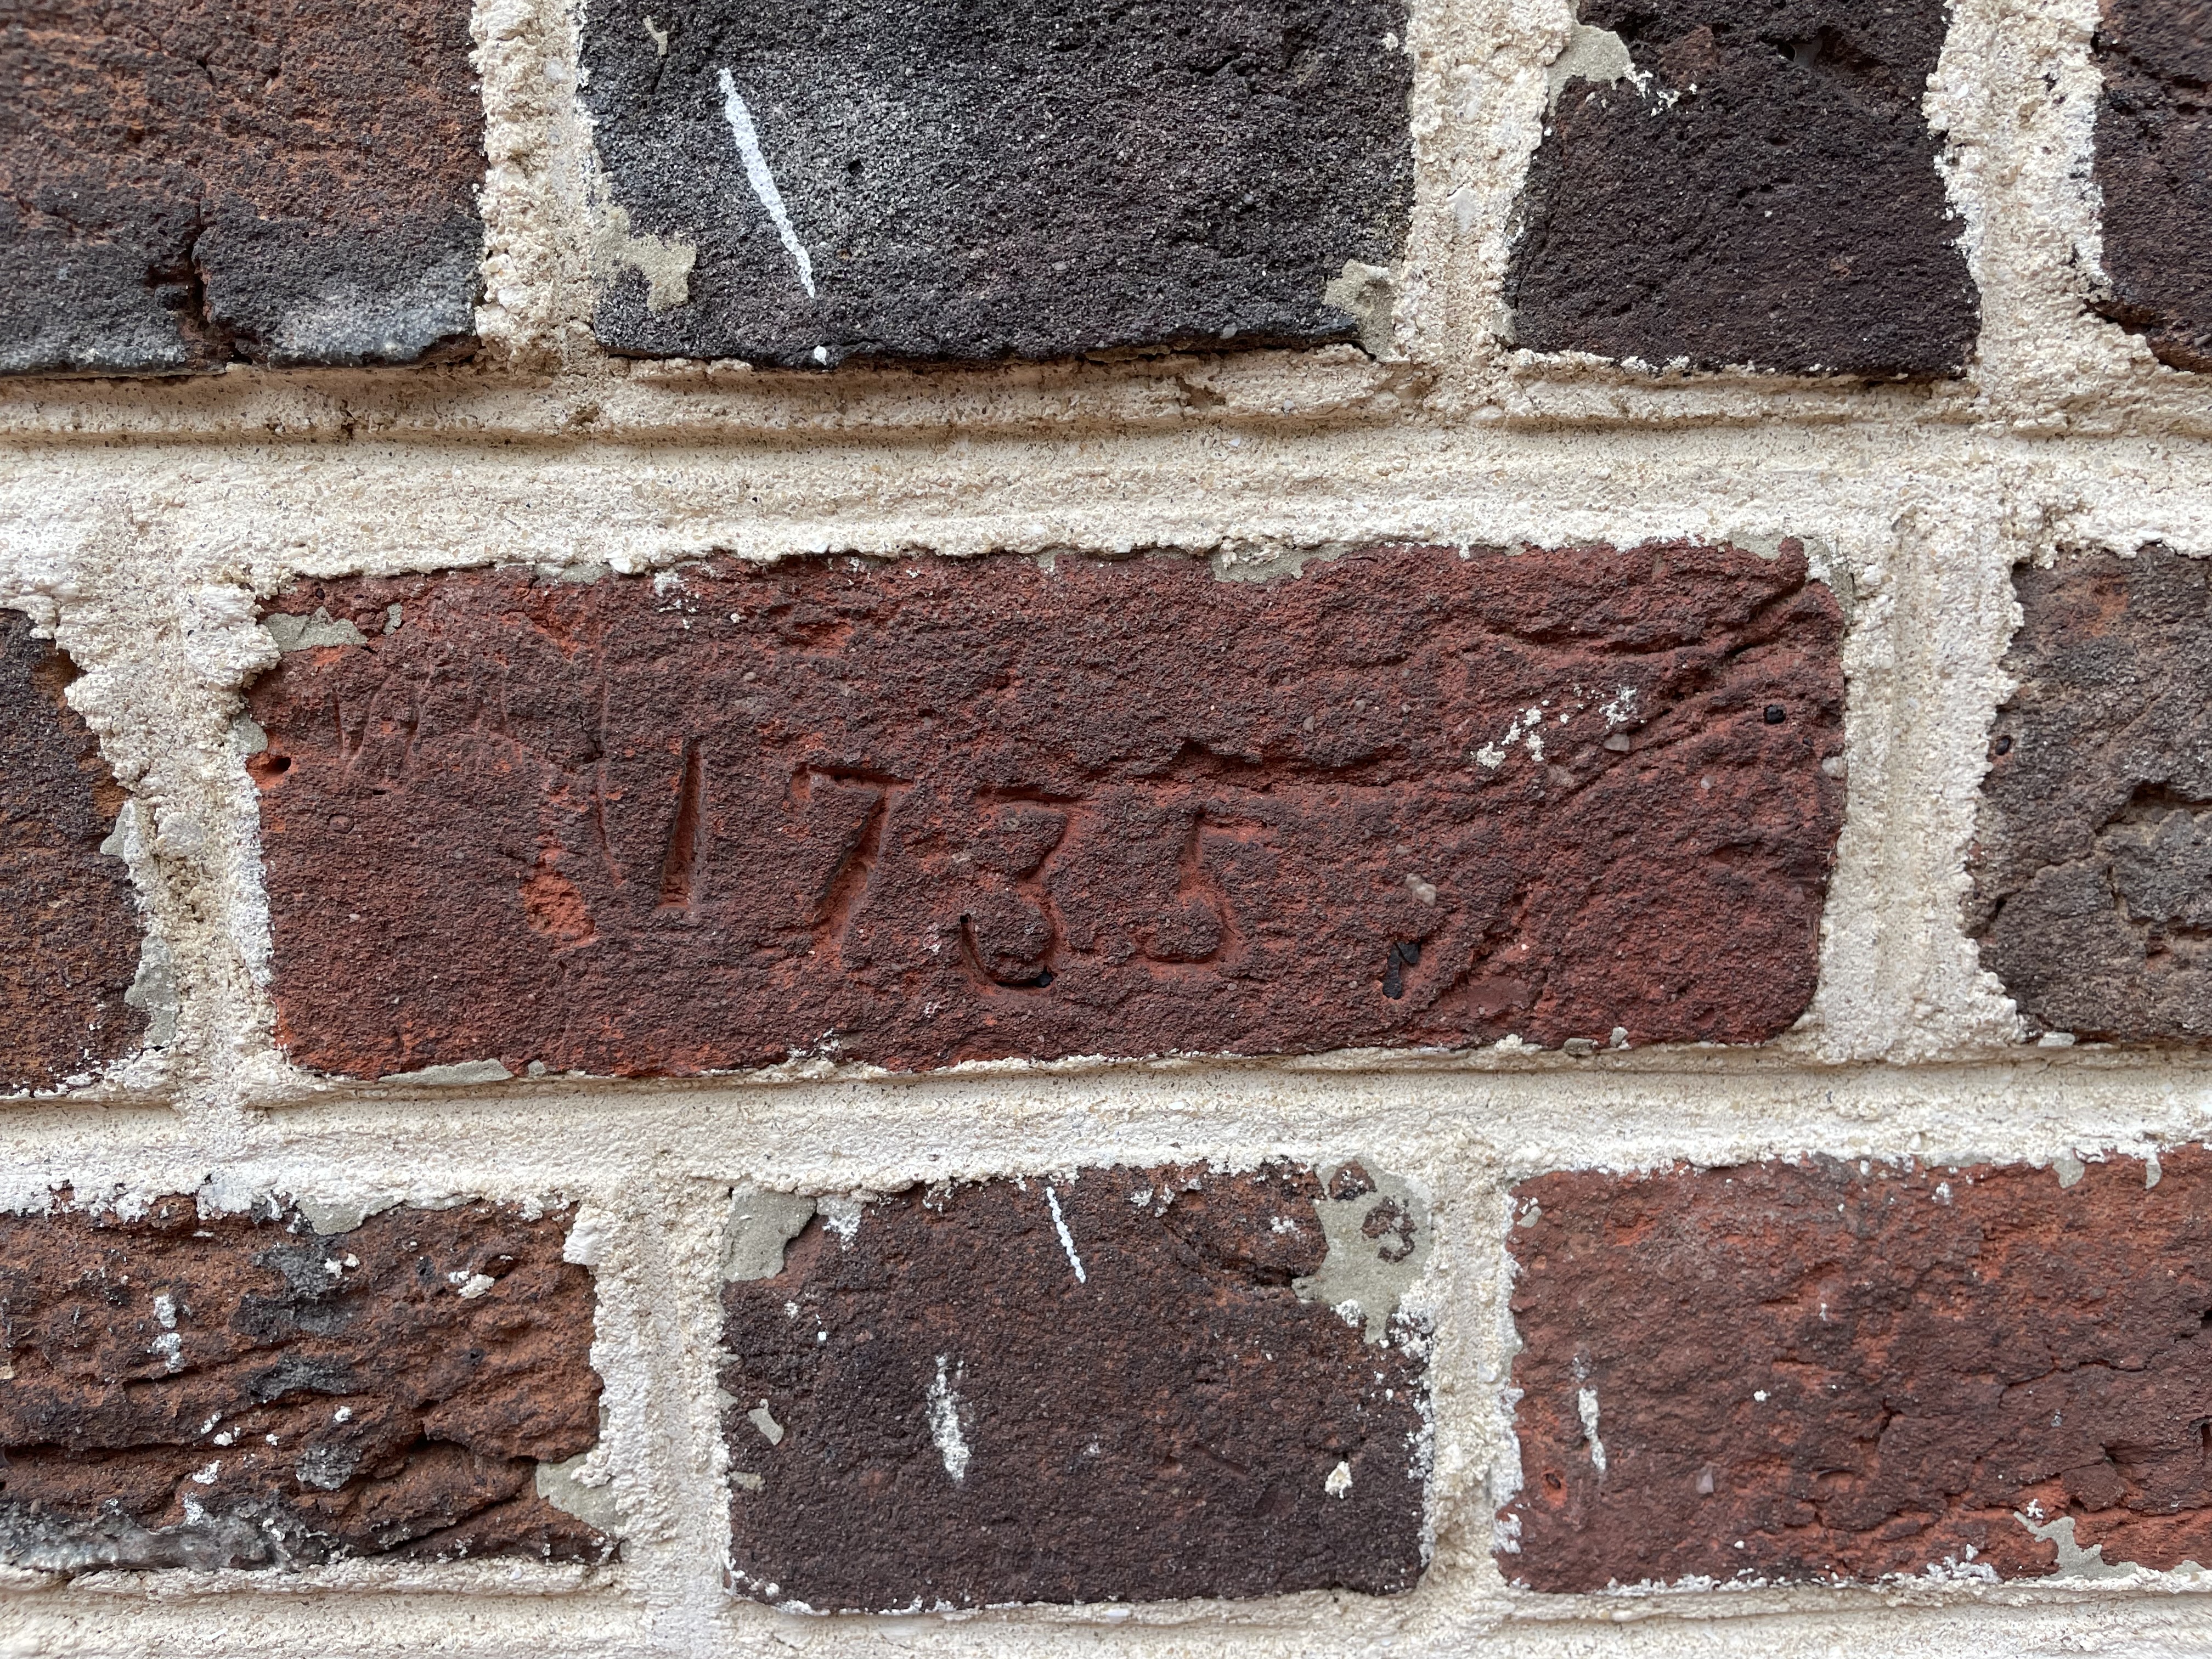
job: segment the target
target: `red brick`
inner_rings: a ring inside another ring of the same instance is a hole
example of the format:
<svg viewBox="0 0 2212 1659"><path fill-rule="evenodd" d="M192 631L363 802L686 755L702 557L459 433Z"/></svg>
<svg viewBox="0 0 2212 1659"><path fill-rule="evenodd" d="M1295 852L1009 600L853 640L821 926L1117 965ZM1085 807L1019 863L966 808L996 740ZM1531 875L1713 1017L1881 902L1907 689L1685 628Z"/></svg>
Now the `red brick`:
<svg viewBox="0 0 2212 1659"><path fill-rule="evenodd" d="M2057 1569L2061 1534L2103 1560L2163 1569L2212 1557L2212 1155L2190 1148L2151 1166L2130 1158L2080 1166L1889 1166L1820 1161L1638 1174L1553 1173L1519 1187L1513 1308L1523 1347L1512 1365L1523 1486L1505 1512L1518 1544L1498 1559L1507 1577L1545 1591L1586 1591L1637 1582L1870 1580L1893 1574L2036 1578Z"/></svg>
<svg viewBox="0 0 2212 1659"><path fill-rule="evenodd" d="M701 1073L816 1052L907 1069L1009 1055L1304 1051L1358 1044L1463 1044L1495 1039L1759 1042L1788 1027L1814 991L1818 919L1842 806L1838 608L1789 542L1778 558L1679 544L1543 552L1378 548L1267 585L1218 581L1194 561L799 562L568 585L510 571L303 586L280 603L291 652L250 694L270 746L258 759L281 1040L302 1065L365 1078L483 1058L611 1074Z"/></svg>
<svg viewBox="0 0 2212 1659"><path fill-rule="evenodd" d="M2142 336L2158 357L2173 368L2212 372L2212 119L2207 119L2205 88L2212 79L2212 9L2204 0L2105 0L2093 45L2105 85L2096 116L2094 177L2102 200L2101 254L2108 286L2097 298L2098 309Z"/></svg>
<svg viewBox="0 0 2212 1659"><path fill-rule="evenodd" d="M446 1559L491 1554L598 1561L612 1540L536 1495L537 1467L582 1453L597 1440L599 1382L589 1364L594 1304L589 1272L562 1259L571 1212L532 1217L481 1202L435 1211L389 1209L337 1236L322 1237L295 1211L203 1216L189 1195L159 1198L132 1216L89 1208L0 1218L0 1310L5 1310L5 1382L0 1382L0 1562L44 1570L294 1565L374 1554Z"/></svg>
<svg viewBox="0 0 2212 1659"><path fill-rule="evenodd" d="M1382 1594L1409 1589L1421 1573L1427 1449L1425 1329L1395 1305L1430 1248L1425 1213L1407 1188L1354 1164L1328 1171L1277 1163L1240 1176L1195 1167L1091 1169L1073 1174L924 1188L842 1207L743 1193L735 1205L732 1272L725 1296L724 1435L731 1455L734 1587L753 1597L828 1611L1261 1595L1334 1586Z"/></svg>
<svg viewBox="0 0 2212 1659"><path fill-rule="evenodd" d="M124 800L88 727L63 699L76 671L58 650L33 636L29 617L0 610L0 1090L52 1087L135 1050L147 1029L145 1014L125 1002L139 965L141 922L125 861L99 850L113 829Z"/></svg>
<svg viewBox="0 0 2212 1659"><path fill-rule="evenodd" d="M2106 549L2068 552L2046 568L2021 568L2014 580L2024 619L2002 665L2016 688L1995 716L1970 867L1975 884L1965 914L1984 967L1999 975L2033 1033L2051 1029L2098 1040L2202 1042L2212 1036L2212 960L2205 956L2206 880L2212 857L2212 711L2203 690L2212 670L2212 565L2153 543L2124 558Z"/></svg>
<svg viewBox="0 0 2212 1659"><path fill-rule="evenodd" d="M471 67L468 0L19 0L0 21L0 78L9 88L0 128L0 373L158 373L211 368L237 358L277 364L399 363L465 349L471 335L483 236L473 199L483 171L483 112Z"/></svg>

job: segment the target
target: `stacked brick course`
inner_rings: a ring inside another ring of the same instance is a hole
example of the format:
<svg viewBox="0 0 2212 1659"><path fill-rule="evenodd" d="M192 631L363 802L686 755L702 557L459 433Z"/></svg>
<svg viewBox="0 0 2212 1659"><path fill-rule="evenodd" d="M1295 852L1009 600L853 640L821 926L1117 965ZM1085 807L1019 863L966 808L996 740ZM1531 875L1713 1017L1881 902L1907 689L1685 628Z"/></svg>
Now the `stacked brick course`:
<svg viewBox="0 0 2212 1659"><path fill-rule="evenodd" d="M0 121L0 1607L9 1651L680 1654L949 1644L994 1655L1090 1650L1109 1632L1195 1653L2039 1651L2199 1644L2212 1533L2206 839L2212 471L2203 6L2195 1L1533 7L1495 0L1091 6L234 3L0 10L0 60L23 94Z"/></svg>

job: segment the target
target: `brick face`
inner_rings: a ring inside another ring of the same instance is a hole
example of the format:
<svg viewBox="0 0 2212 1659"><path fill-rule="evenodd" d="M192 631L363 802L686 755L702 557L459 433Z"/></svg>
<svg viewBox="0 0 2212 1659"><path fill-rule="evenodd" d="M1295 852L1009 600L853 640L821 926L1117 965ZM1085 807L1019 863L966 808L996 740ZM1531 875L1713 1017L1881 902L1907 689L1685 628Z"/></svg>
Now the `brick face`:
<svg viewBox="0 0 2212 1659"><path fill-rule="evenodd" d="M407 362L463 349L471 333L483 237L473 190L483 170L482 108L474 87L465 0L234 0L211 6L185 0L33 0L0 17L0 77L10 88L0 138L0 373L160 373L209 368L238 358L278 365Z"/></svg>
<svg viewBox="0 0 2212 1659"><path fill-rule="evenodd" d="M1997 974L2033 1026L2105 1039L2202 1041L2212 1035L2212 969L2203 957L2207 872L2211 872L2212 726L2203 690L2212 666L2212 585L2206 564L2153 544L2128 559L2106 551L2064 555L2049 569L2021 568L2014 580L2024 617L2003 665L2020 685L1996 716L1971 867L1976 881L1967 915L1985 967Z"/></svg>
<svg viewBox="0 0 2212 1659"><path fill-rule="evenodd" d="M1424 1207L1401 1186L1353 1164L1323 1171L1278 1163L1238 1176L1194 1167L1124 1169L926 1188L844 1206L739 1197L739 1223L767 1238L743 1252L753 1273L725 1287L724 1433L731 1455L733 1584L742 1594L828 1612L1265 1594L1336 1586L1382 1594L1408 1589L1423 1568L1426 1340L1420 1325L1392 1310L1429 1253Z"/></svg>
<svg viewBox="0 0 2212 1659"><path fill-rule="evenodd" d="M300 645L252 690L262 811L281 1039L302 1065L366 1077L497 1056L514 1070L687 1073L821 1054L908 1069L994 1057L1527 1041L1759 1041L1789 1026L1814 989L1817 920L1842 807L1838 610L1790 542L1778 558L1681 544L1468 556L1437 549L1372 550L1269 585L1224 582L1187 559L1060 566L933 560L689 568L678 585L643 579L541 584L522 571L301 587L271 620Z"/></svg>
<svg viewBox="0 0 2212 1659"><path fill-rule="evenodd" d="M2211 1155L2191 1150L2087 1165L1873 1166L1827 1160L1634 1175L1553 1173L1516 1188L1514 1315L1523 1347L1512 1365L1523 1487L1506 1512L1518 1547L1498 1558L1507 1577L1547 1592L1680 1580L1869 1580L1887 1575L2036 1577L2057 1567L2060 1542L2151 1568L2212 1559L2212 1485L2203 1432L2212 1401Z"/></svg>
<svg viewBox="0 0 2212 1659"><path fill-rule="evenodd" d="M0 610L0 1090L49 1089L133 1051L147 1030L145 1015L125 1002L138 967L141 924L125 861L99 850L115 826L124 800L84 720L68 707L62 694L76 672L58 649L33 636L31 620L21 612Z"/></svg>
<svg viewBox="0 0 2212 1659"><path fill-rule="evenodd" d="M2212 110L2208 110L2207 87L2212 81L2212 7L2203 0L2107 0L2094 44L2105 88L2097 115L2094 175L2102 200L2101 250L2110 288L2099 307L2146 337L2159 358L2177 368L2212 371Z"/></svg>
<svg viewBox="0 0 2212 1659"><path fill-rule="evenodd" d="M62 1572L106 1567L290 1567L364 1555L444 1560L496 1554L595 1562L612 1552L612 1540L537 1495L537 1466L574 1457L597 1440L599 1381L589 1365L594 1304L589 1272L562 1260L569 1212L528 1218L513 1208L476 1203L437 1211L389 1209L337 1236L320 1236L296 1210L203 1217L187 1194L152 1200L140 1214L68 1209L0 1218L0 1309L5 1310L6 1378L0 1384L0 1562Z"/></svg>
<svg viewBox="0 0 2212 1659"><path fill-rule="evenodd" d="M1587 69L1563 83L1523 191L1524 228L1515 247L1505 293L1520 346L1708 368L1747 364L1771 370L1925 378L1962 368L1978 331L1978 307L1921 103L1943 41L1947 8L1938 0L1879 6L1866 0L1666 0L1656 6L1593 0L1582 8L1582 25L1618 36L1607 54L1585 36L1553 71Z"/></svg>
<svg viewBox="0 0 2212 1659"><path fill-rule="evenodd" d="M850 357L1035 358L1128 347L1301 344L1354 337L1359 324L1327 289L1351 262L1385 267L1400 255L1413 193L1405 9L1400 0L1237 0L1197 10L1158 0L1103 8L1057 0L1014 0L982 15L945 0L805 9L720 0L672 8L650 0L593 0L585 13L585 95L608 189L601 213L598 337L617 351L830 366Z"/></svg>

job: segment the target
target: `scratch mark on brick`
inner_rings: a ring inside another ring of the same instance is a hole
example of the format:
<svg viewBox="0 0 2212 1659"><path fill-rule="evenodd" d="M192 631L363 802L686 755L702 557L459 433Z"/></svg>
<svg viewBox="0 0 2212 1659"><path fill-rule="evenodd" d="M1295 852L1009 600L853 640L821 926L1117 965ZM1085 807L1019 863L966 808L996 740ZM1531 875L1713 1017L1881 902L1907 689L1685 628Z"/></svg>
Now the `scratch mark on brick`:
<svg viewBox="0 0 2212 1659"><path fill-rule="evenodd" d="M1087 1276L1053 1188L1048 1183L1045 1188L1046 1198L1060 1241L1079 1284L1087 1282Z"/></svg>
<svg viewBox="0 0 2212 1659"><path fill-rule="evenodd" d="M749 182L775 224L785 248L793 259L802 286L810 298L816 296L810 256L793 228L779 189L764 158L753 119L726 67L720 71L720 86L724 96L724 112L742 157Z"/></svg>

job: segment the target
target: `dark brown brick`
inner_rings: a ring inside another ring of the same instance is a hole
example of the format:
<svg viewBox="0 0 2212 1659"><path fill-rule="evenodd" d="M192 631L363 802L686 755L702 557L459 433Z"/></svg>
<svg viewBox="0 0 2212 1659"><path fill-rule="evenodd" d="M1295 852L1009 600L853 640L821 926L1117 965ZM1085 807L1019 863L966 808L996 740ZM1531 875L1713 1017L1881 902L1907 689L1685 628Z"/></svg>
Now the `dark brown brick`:
<svg viewBox="0 0 2212 1659"><path fill-rule="evenodd" d="M1842 807L1838 609L1790 542L1778 558L1680 544L1536 553L1377 549L1269 585L1219 581L1194 561L803 562L568 585L507 571L301 587L272 620L298 647L250 694L270 746L258 760L282 1042L303 1065L366 1078L487 1057L596 1073L695 1073L817 1053L908 1069L1006 1055L1305 1051L1355 1044L1571 1039L1760 1041L1789 1026L1814 988L1817 921Z"/></svg>
<svg viewBox="0 0 2212 1659"><path fill-rule="evenodd" d="M473 195L483 169L482 110L471 68L467 0L15 0L0 11L0 76L10 91L0 111L0 373L156 373L207 368L239 357L277 365L393 363L453 354L471 335L483 237Z"/></svg>
<svg viewBox="0 0 2212 1659"><path fill-rule="evenodd" d="M2095 129L2094 178L2102 197L2102 256L2110 286L2098 308L2146 337L2155 355L2177 368L2212 371L2212 0L2106 0L2094 45L2105 83Z"/></svg>
<svg viewBox="0 0 2212 1659"><path fill-rule="evenodd" d="M1524 1347L1512 1364L1523 1486L1505 1513L1519 1546L1498 1558L1507 1577L1544 1591L1577 1592L1646 1582L1871 1580L1887 1575L2035 1578L2059 1569L2062 1546L2090 1553L2072 1572L2212 1561L2212 1157L2194 1147L2145 1163L1901 1168L1821 1161L1630 1175L1562 1172L1524 1183L1510 1247L1518 1268L1512 1306Z"/></svg>
<svg viewBox="0 0 2212 1659"><path fill-rule="evenodd" d="M1009 0L985 9L953 0L865 0L834 7L761 6L746 0L590 0L584 18L585 88L612 225L696 256L681 279L615 264L603 269L595 321L599 339L628 354L735 357L809 368L859 357L1040 358L1107 349L1304 344L1356 337L1358 294L1326 292L1351 262L1383 268L1401 256L1413 191L1405 0L1224 0L1197 9L1170 0ZM750 177L738 123L757 143L761 173ZM789 224L788 243L770 213L769 191Z"/></svg>
<svg viewBox="0 0 2212 1659"><path fill-rule="evenodd" d="M612 1540L538 1496L538 1467L580 1455L597 1440L599 1381L589 1366L594 1304L590 1273L562 1259L570 1211L530 1218L513 1208L477 1202L443 1210L387 1209L335 1236L321 1237L297 1211L203 1215L188 1195L157 1199L132 1217L94 1208L0 1218L0 1300L7 1350L0 1392L0 1561L31 1568L290 1566L373 1554L444 1559L498 1554L596 1562L612 1552ZM354 1221L308 1207L326 1227Z"/></svg>
<svg viewBox="0 0 2212 1659"><path fill-rule="evenodd" d="M1971 868L1975 884L1966 917L1984 966L1998 975L2034 1028L2106 1039L2203 1041L2212 1035L2212 960L2206 954L2212 854L2212 710L2203 693L2212 666L2212 567L2154 544L2126 559L2109 552L2065 555L2050 569L2021 568L2014 585L2025 617L2003 665L2020 685L1995 720Z"/></svg>
<svg viewBox="0 0 2212 1659"><path fill-rule="evenodd" d="M87 725L63 700L76 672L58 649L34 637L28 617L0 610L0 1090L48 1089L134 1051L147 1030L146 1014L125 1003L138 968L141 932L137 908L125 861L100 851L125 801Z"/></svg>
<svg viewBox="0 0 2212 1659"><path fill-rule="evenodd" d="M1409 1188L1356 1164L1322 1172L1278 1163L1241 1176L1190 1167L1110 1170L929 1188L842 1206L741 1192L734 1205L725 1307L724 1431L732 1468L733 1586L743 1594L819 1610L910 1610L1001 1603L1254 1595L1335 1585L1376 1594L1407 1589L1421 1573L1427 1450L1425 1330L1395 1306L1430 1249L1425 1212Z"/></svg>
<svg viewBox="0 0 2212 1659"><path fill-rule="evenodd" d="M1577 77L1565 82L1528 176L1506 291L1521 346L1705 368L1743 365L1778 371L1919 377L1948 374L1966 363L1978 328L1978 301L1957 240L1963 226L1948 207L1921 103L1942 46L1947 14L1943 0L1586 0L1581 22L1624 41L1634 71L1614 82Z"/></svg>

